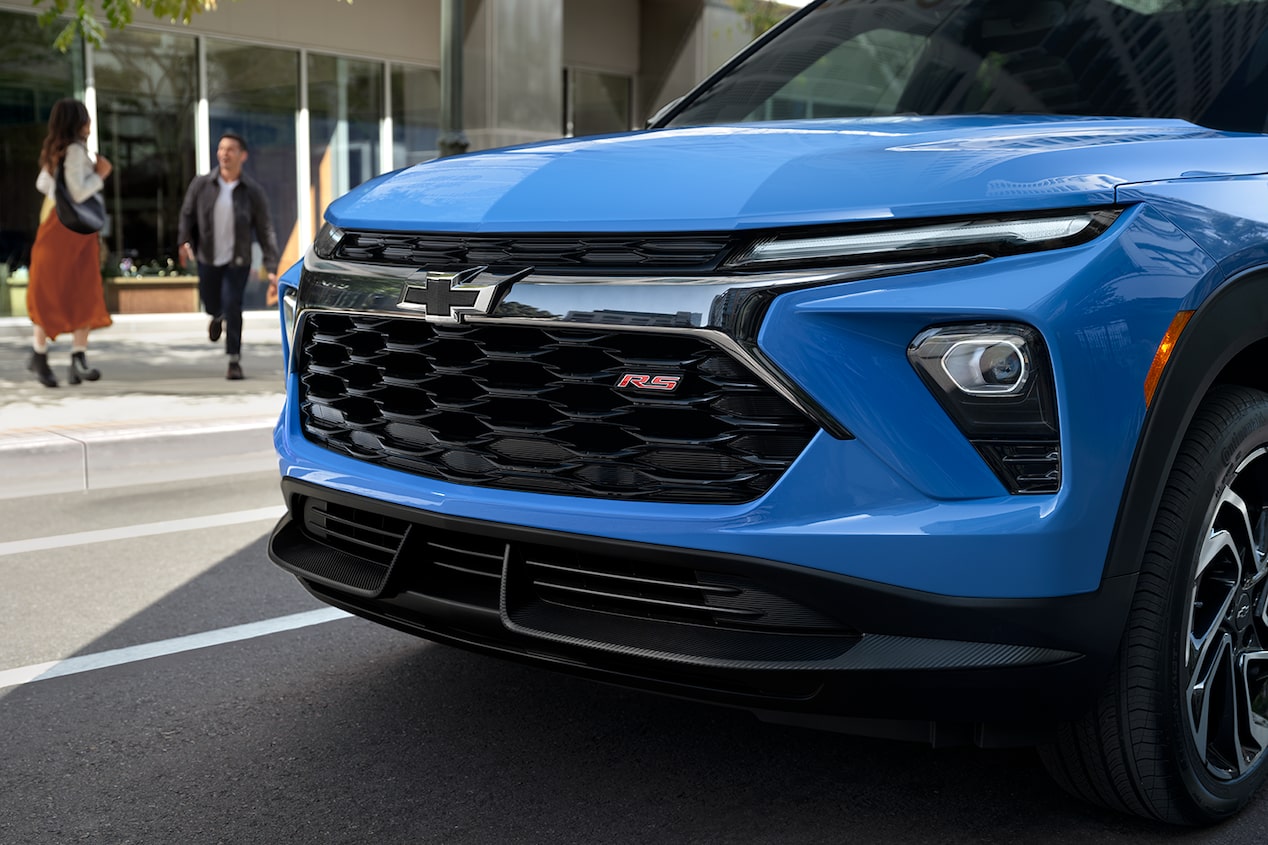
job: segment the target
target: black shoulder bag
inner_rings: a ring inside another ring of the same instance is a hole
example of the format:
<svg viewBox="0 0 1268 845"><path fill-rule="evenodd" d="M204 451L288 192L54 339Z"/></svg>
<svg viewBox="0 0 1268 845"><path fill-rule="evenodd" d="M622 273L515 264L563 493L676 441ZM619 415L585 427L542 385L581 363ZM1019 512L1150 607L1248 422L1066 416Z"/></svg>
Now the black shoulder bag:
<svg viewBox="0 0 1268 845"><path fill-rule="evenodd" d="M103 228L106 217L104 201L100 192L95 193L82 202L75 202L68 191L65 181L64 165L58 167L56 173L55 207L58 218L65 227L78 234L90 234L98 232Z"/></svg>

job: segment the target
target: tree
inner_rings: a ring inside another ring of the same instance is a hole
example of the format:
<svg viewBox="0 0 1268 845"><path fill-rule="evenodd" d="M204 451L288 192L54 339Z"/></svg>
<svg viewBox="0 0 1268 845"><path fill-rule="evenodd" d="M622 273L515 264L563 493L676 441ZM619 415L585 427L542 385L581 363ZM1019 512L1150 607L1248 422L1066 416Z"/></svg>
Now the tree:
<svg viewBox="0 0 1268 845"><path fill-rule="evenodd" d="M105 37L105 31L97 17L98 7L112 29L122 29L132 22L134 8L148 9L156 18L189 24L194 16L204 11L215 10L218 0L34 0L33 5L46 7L39 15L39 22L47 28L65 15L71 16L54 40L54 47L65 53L73 43L77 33L90 43L100 45Z"/></svg>
<svg viewBox="0 0 1268 845"><path fill-rule="evenodd" d="M122 29L132 22L134 9L138 7L149 10L158 18L164 18L188 24L197 13L216 8L217 0L34 0L34 5L47 7L39 14L40 23L47 28L66 15L71 16L54 40L54 47L65 53L73 43L77 33L92 44L101 44L106 32L97 17L98 7L112 29Z"/></svg>
<svg viewBox="0 0 1268 845"><path fill-rule="evenodd" d="M743 18L749 25L753 38L760 36L793 11L793 7L774 0L729 0L730 4Z"/></svg>

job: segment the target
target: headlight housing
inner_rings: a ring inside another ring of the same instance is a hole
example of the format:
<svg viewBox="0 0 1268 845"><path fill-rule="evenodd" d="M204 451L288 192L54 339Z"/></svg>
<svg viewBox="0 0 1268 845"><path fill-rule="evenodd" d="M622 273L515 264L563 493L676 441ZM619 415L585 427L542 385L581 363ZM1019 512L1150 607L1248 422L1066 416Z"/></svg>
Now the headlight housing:
<svg viewBox="0 0 1268 845"><path fill-rule="evenodd" d="M330 259L334 257L336 251L344 236L343 230L326 221L323 225L313 243L313 251L319 258Z"/></svg>
<svg viewBox="0 0 1268 845"><path fill-rule="evenodd" d="M1042 336L1033 327L1012 323L973 323L926 328L909 345L907 357L944 409L1011 493L1054 493L1061 483L1061 456L1059 428L1052 369Z"/></svg>
<svg viewBox="0 0 1268 845"><path fill-rule="evenodd" d="M947 220L916 225L892 221L828 233L778 235L759 239L725 263L732 268L766 269L771 267L869 263L881 264L933 259L984 258L1067 247L1091 240L1107 228L1122 210L1116 209L1097 209L1021 216Z"/></svg>

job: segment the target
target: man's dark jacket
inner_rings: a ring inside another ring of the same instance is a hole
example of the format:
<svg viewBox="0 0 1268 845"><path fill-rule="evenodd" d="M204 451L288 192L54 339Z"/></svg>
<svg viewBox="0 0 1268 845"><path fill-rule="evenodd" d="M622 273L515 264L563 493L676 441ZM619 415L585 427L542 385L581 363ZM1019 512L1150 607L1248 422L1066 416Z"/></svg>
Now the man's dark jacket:
<svg viewBox="0 0 1268 845"><path fill-rule="evenodd" d="M263 263L268 273L276 273L279 265L279 252L266 197L259 185L242 172L233 191L234 224L235 238L232 265L250 267L252 232L253 228L263 253ZM215 254L213 209L220 192L218 168L208 174L196 177L189 186L181 208L179 226L179 244L190 243L200 264L213 264Z"/></svg>

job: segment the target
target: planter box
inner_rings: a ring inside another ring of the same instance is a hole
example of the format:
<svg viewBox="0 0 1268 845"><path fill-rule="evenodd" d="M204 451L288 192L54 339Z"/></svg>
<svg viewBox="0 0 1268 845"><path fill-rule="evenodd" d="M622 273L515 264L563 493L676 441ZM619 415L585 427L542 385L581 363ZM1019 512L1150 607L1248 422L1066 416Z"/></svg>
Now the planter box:
<svg viewBox="0 0 1268 845"><path fill-rule="evenodd" d="M25 280L18 281L8 278L0 288L0 316L10 316L19 317L27 315L26 304L26 298L27 284Z"/></svg>
<svg viewBox="0 0 1268 845"><path fill-rule="evenodd" d="M197 312L201 310L196 276L176 276L172 277L143 277L111 278L104 281L104 293L107 310L112 314L173 313ZM0 316L26 316L26 281L15 281L10 277L0 284Z"/></svg>
<svg viewBox="0 0 1268 845"><path fill-rule="evenodd" d="M107 310L113 314L196 312L200 310L197 276L181 276L113 277L105 280L105 295Z"/></svg>

